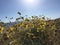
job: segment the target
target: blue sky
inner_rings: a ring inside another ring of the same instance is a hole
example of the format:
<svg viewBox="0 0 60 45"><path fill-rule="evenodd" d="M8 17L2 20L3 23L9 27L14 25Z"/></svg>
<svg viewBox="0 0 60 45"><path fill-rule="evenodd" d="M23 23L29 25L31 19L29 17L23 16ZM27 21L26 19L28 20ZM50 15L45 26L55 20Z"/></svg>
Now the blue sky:
<svg viewBox="0 0 60 45"><path fill-rule="evenodd" d="M22 13L22 16L29 15L27 16L38 15L36 16L41 15L45 15L47 17L55 18L59 18L60 16L60 0L43 0L42 4L41 2L38 4L39 5L33 8L30 6L31 7L30 9L27 5L27 8L25 5L27 4L23 5L21 2L21 0L0 0L0 19L3 19L1 20L5 22L9 19L5 19L5 16L10 17L8 18L13 17L15 18L11 21L13 21L18 17L20 16L16 13L19 11ZM35 1L36 1L37 0L35 0ZM39 1L40 1L41 0L39 0Z"/></svg>

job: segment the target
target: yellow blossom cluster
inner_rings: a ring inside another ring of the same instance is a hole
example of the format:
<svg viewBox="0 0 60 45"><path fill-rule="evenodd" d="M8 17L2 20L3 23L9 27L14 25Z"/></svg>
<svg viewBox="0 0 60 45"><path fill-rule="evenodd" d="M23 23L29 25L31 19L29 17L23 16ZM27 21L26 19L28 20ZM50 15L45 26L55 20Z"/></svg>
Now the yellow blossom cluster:
<svg viewBox="0 0 60 45"><path fill-rule="evenodd" d="M52 38L54 36L54 34L51 36L50 34L51 34L52 31L51 30L55 30L56 29L56 26L55 23L53 24L53 23L49 22L44 19L43 20L38 17L33 17L32 19L29 20L28 18L24 20L21 22L12 26L10 26L6 29L3 26L0 26L0 33L4 33L5 30L5 35L4 36L5 36L5 38L3 37L3 40L5 40L6 41L7 40L10 45L15 45L16 44L16 45L20 45L21 42L21 45L28 45L27 42L31 42L32 41L33 44L35 44L36 42L37 41L37 45L38 45L38 44L41 45L39 44L40 42L38 41L37 40L42 40L47 42L49 41L49 39L51 40L50 38ZM49 38L48 36L50 36ZM24 42L24 41L26 41ZM24 43L22 44L22 43ZM9 45L7 44L7 45ZM51 31L51 32L50 31ZM54 33L54 32L53 32ZM7 40L8 39L8 40ZM36 41L35 40L36 40ZM35 42L34 42L35 41ZM39 43L38 42L39 42ZM26 43L26 44L25 44ZM43 44L44 45L44 44Z"/></svg>
<svg viewBox="0 0 60 45"><path fill-rule="evenodd" d="M0 33L3 33L4 31L4 27L0 26Z"/></svg>

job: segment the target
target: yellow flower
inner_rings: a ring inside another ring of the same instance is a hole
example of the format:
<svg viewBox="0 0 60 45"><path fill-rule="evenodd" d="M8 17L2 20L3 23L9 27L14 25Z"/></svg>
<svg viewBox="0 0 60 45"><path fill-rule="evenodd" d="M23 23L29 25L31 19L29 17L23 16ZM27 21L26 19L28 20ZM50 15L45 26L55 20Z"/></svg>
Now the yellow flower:
<svg viewBox="0 0 60 45"><path fill-rule="evenodd" d="M46 25L46 22L44 22L44 25Z"/></svg>
<svg viewBox="0 0 60 45"><path fill-rule="evenodd" d="M4 29L5 28L0 26L0 33L3 33Z"/></svg>
<svg viewBox="0 0 60 45"><path fill-rule="evenodd" d="M9 28L11 31L14 30L14 27L9 27Z"/></svg>
<svg viewBox="0 0 60 45"><path fill-rule="evenodd" d="M56 26L54 25L52 26L51 27L52 30L56 29Z"/></svg>
<svg viewBox="0 0 60 45"><path fill-rule="evenodd" d="M45 25L42 25L43 28Z"/></svg>
<svg viewBox="0 0 60 45"><path fill-rule="evenodd" d="M24 25L23 22L20 26L21 27L25 26Z"/></svg>
<svg viewBox="0 0 60 45"><path fill-rule="evenodd" d="M29 28L28 24L27 26L26 24L26 30L30 29Z"/></svg>
<svg viewBox="0 0 60 45"><path fill-rule="evenodd" d="M7 32L7 36L9 39L9 34Z"/></svg>

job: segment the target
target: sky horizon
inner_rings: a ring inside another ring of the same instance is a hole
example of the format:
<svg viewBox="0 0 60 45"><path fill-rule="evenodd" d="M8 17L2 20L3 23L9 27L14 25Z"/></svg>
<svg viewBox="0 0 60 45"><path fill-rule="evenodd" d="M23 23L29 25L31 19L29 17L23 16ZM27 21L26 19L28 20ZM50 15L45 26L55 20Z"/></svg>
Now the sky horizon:
<svg viewBox="0 0 60 45"><path fill-rule="evenodd" d="M20 16L16 13L19 11L21 12L22 16L28 15L29 17L35 15L40 16L38 15L43 15L50 18L51 16L52 19L59 18L60 18L60 0L0 0L0 18L3 22L7 22L5 21L9 20L4 17L7 16L9 18L13 17L15 18L11 21L15 21L16 18Z"/></svg>

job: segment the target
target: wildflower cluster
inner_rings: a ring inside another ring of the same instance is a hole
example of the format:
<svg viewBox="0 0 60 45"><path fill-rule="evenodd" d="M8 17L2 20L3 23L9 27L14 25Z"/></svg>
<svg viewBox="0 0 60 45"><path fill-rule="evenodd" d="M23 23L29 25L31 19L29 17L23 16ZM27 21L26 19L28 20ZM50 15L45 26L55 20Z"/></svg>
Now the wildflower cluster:
<svg viewBox="0 0 60 45"><path fill-rule="evenodd" d="M55 43L57 37L56 36L57 31L56 33L58 27L57 26L58 24L53 20L46 20L45 17L41 17L41 18L37 16L33 16L30 18L24 18L23 15L22 17L20 12L19 12L17 13L21 16L20 17L15 20L20 23L17 23L11 26L10 25L6 28L5 26L0 26L0 44L3 45L55 45L58 43ZM19 21L20 19L24 20L20 22ZM6 18L7 18L7 17L6 16ZM60 21L60 20L59 19L59 21Z"/></svg>

